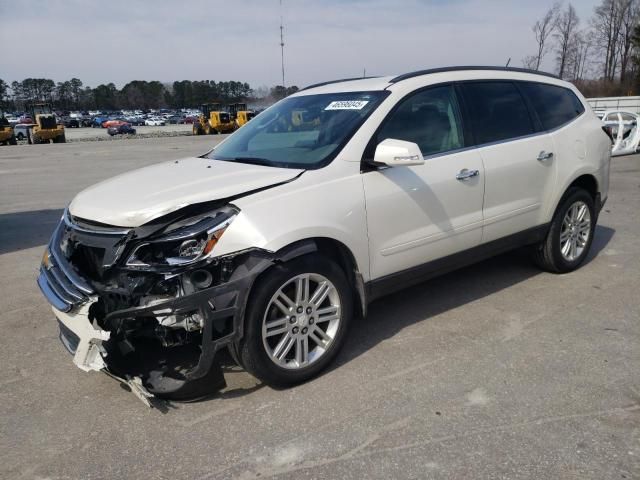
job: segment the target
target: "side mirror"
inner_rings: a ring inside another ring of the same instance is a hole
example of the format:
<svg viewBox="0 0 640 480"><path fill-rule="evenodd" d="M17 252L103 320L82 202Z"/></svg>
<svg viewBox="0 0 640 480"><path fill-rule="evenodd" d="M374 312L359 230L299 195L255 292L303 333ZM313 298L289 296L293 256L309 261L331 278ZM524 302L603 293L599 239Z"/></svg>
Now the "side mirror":
<svg viewBox="0 0 640 480"><path fill-rule="evenodd" d="M385 165L391 167L420 165L424 164L424 159L419 147L416 143L395 139L386 139L377 145L374 156L374 163Z"/></svg>

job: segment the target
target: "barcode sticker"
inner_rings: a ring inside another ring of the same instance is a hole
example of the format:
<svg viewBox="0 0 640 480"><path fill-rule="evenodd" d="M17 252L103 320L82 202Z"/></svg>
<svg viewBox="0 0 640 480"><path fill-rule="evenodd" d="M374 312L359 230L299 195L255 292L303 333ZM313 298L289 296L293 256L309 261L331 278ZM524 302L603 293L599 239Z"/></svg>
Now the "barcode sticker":
<svg viewBox="0 0 640 480"><path fill-rule="evenodd" d="M324 110L360 110L369 102L365 100L346 100L344 101L334 101L329 104Z"/></svg>

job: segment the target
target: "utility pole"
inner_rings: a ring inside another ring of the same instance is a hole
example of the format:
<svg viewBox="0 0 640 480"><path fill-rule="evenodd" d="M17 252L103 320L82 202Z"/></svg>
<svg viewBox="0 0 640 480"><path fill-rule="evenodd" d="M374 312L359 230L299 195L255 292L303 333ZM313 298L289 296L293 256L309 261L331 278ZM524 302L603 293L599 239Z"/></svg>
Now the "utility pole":
<svg viewBox="0 0 640 480"><path fill-rule="evenodd" d="M283 88L287 88L285 86L285 79L284 56L284 52L283 25L282 2L282 0L280 0L280 21L281 19L280 26L280 35L281 57L282 80L282 84Z"/></svg>

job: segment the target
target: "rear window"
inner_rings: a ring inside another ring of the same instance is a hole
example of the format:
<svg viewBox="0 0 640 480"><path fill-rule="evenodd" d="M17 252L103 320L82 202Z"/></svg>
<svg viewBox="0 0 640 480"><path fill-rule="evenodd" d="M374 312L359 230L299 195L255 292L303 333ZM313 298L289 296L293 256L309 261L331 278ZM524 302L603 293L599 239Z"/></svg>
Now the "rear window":
<svg viewBox="0 0 640 480"><path fill-rule="evenodd" d="M544 129L549 130L557 128L568 123L580 115L584 112L584 107L578 98L571 90L557 86L537 83L523 82L521 85L524 93L528 98L535 109Z"/></svg>
<svg viewBox="0 0 640 480"><path fill-rule="evenodd" d="M473 82L462 84L465 101L470 111L472 128L474 133L476 145L511 139L534 133L532 122L526 105L519 91L512 82L491 81L493 82Z"/></svg>

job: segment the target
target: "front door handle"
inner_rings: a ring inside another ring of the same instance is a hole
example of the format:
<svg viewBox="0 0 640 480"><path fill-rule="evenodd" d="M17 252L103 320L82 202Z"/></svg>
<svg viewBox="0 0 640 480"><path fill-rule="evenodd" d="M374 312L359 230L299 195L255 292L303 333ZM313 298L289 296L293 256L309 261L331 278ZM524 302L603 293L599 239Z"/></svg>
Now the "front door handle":
<svg viewBox="0 0 640 480"><path fill-rule="evenodd" d="M537 159L539 161L544 161L550 159L554 156L553 152L551 152L541 151L538 156Z"/></svg>
<svg viewBox="0 0 640 480"><path fill-rule="evenodd" d="M471 178L478 176L479 176L479 170L471 170L464 168L466 169L463 169L456 175L456 179L460 181L464 181Z"/></svg>

